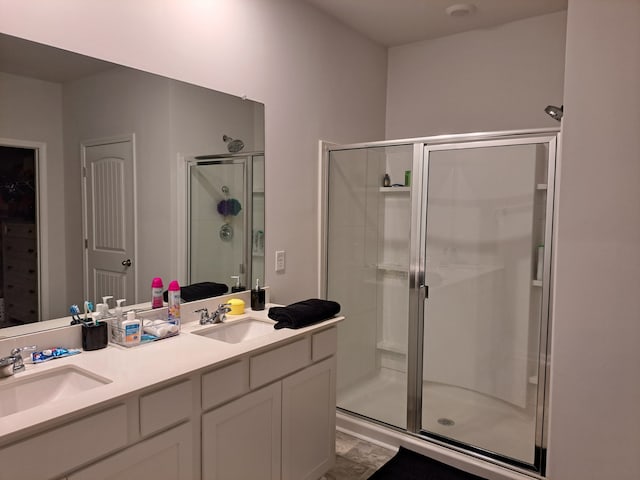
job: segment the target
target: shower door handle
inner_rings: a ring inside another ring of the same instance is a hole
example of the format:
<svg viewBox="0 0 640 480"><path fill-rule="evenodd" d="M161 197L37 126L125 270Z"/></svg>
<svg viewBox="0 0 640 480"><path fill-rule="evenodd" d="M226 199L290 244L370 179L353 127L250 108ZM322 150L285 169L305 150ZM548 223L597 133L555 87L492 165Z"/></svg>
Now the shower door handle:
<svg viewBox="0 0 640 480"><path fill-rule="evenodd" d="M428 285L424 284L420 284L419 289L422 302L423 301L428 298L429 289Z"/></svg>

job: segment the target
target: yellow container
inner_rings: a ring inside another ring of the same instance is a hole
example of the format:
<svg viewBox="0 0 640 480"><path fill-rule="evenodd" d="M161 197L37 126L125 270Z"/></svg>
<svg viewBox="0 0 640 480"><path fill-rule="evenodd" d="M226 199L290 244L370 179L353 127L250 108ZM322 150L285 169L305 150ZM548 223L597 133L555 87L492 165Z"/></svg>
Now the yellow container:
<svg viewBox="0 0 640 480"><path fill-rule="evenodd" d="M245 303L244 301L240 299L234 298L235 299L230 299L228 302L230 305L231 310L227 314L234 315L240 315L245 313Z"/></svg>

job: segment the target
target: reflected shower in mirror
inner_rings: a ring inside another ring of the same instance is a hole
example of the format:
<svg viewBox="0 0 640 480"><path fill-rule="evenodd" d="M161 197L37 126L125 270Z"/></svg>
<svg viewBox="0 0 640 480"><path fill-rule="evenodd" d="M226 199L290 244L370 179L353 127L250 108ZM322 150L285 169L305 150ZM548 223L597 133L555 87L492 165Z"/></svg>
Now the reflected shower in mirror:
<svg viewBox="0 0 640 480"><path fill-rule="evenodd" d="M31 175L31 200L14 194L0 195L0 222L8 226L2 246L14 248L8 255L21 261L11 266L7 254L2 257L0 295L5 310L0 315L0 327L66 316L70 304L81 304L86 297L95 303L105 294L126 298L128 304L149 301L151 279L156 277L188 283L187 257L187 182L182 179L187 160L203 155L228 154L230 147L239 148L239 154L253 159L251 152L264 152L264 105L213 90L17 38L0 33L0 146L19 151L21 157L31 157L33 166L20 159L20 167L11 168L2 153L1 184L17 185L25 175ZM263 208L254 208L253 184L260 184L263 193L265 180L253 177L252 184L244 183L242 207L252 215L242 222L253 222L264 233ZM199 279L231 285L227 270L218 272L213 264L224 256L211 251L205 258L196 259L194 251L188 254L204 269L202 274L223 277ZM243 241L242 260L233 261L248 271L263 272L263 267L251 268L253 243L250 233ZM4 329L2 336L22 333L22 329ZM242 227L246 233L256 229L249 223ZM16 253L14 243L28 251ZM46 321L34 329L47 329Z"/></svg>
<svg viewBox="0 0 640 480"><path fill-rule="evenodd" d="M211 278L224 279L236 278L239 285L250 287L258 279L263 283L264 275L264 155L261 151L243 154L198 156L188 162L188 188L189 192L188 219L189 230L188 253L188 280L192 283L204 281Z"/></svg>

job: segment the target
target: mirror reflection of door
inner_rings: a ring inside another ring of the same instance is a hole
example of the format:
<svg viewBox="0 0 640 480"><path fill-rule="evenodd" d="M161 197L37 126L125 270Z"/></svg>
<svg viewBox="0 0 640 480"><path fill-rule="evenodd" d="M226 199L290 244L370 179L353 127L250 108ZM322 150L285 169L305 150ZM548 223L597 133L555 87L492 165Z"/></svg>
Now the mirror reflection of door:
<svg viewBox="0 0 640 480"><path fill-rule="evenodd" d="M2 254L0 261L0 327L19 325L38 321L38 251L37 220L36 167L37 151L32 148L25 148L9 146L0 146L0 210Z"/></svg>
<svg viewBox="0 0 640 480"><path fill-rule="evenodd" d="M85 263L84 268L85 298L99 303L102 296L111 295L114 299L125 298L130 303L135 302L135 257L134 180L134 145L133 136L127 139L120 139L116 141L96 141L82 144L84 185L85 229Z"/></svg>

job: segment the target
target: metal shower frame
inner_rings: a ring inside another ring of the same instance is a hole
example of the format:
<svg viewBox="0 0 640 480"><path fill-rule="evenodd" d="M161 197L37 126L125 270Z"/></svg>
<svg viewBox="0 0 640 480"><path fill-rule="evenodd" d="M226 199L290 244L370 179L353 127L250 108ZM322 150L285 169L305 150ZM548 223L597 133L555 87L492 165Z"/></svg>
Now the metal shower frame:
<svg viewBox="0 0 640 480"><path fill-rule="evenodd" d="M321 299L327 296L327 250L329 155L333 151L363 149L404 145L413 147L411 201L410 255L409 268L409 321L407 365L407 430L387 425L368 418L366 420L433 443L481 458L494 463L529 474L533 471L544 475L546 449L548 437L548 407L551 310L553 286L552 264L555 227L554 207L558 194L555 188L556 167L559 159L560 128L545 128L539 129L455 134L339 145L327 142L320 142L319 183L319 220L320 249L318 261L318 293ZM536 453L533 465L508 459L477 448L464 447L429 437L427 433L421 430L422 366L422 341L424 330L424 304L428 287L425 283L426 217L427 199L426 184L428 178L429 152L440 150L526 144L524 143L548 143L547 197L545 208L545 245L551 246L544 249L544 265L540 333L537 406L544 406L542 413L536 413L536 428L535 437ZM360 416L351 412L345 412L351 415Z"/></svg>

